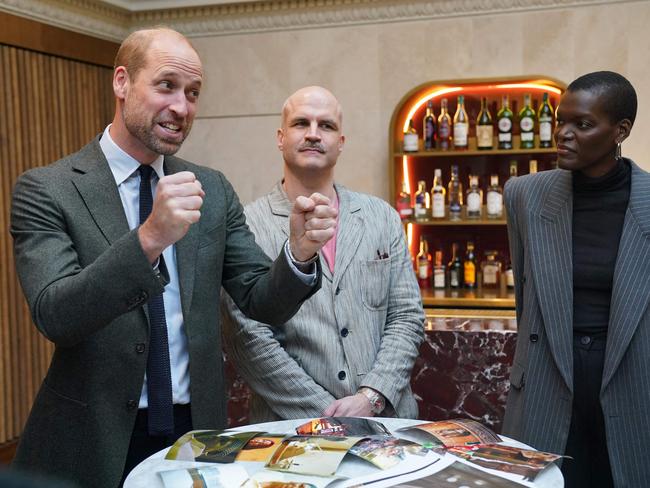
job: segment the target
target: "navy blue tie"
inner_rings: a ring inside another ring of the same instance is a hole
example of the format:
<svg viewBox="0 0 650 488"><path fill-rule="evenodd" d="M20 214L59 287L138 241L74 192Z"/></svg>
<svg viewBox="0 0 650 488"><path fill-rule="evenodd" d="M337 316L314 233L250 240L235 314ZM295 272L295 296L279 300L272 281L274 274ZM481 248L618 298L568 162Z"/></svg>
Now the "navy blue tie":
<svg viewBox="0 0 650 488"><path fill-rule="evenodd" d="M150 297L148 305L150 332L149 350L147 364L148 423L149 434L158 436L169 435L173 434L174 428L172 388L167 328L163 298L162 294ZM139 214L141 225L147 219L152 210L153 202L151 185L152 167L142 164L139 168L140 177ZM164 269L163 255L160 255L159 269Z"/></svg>

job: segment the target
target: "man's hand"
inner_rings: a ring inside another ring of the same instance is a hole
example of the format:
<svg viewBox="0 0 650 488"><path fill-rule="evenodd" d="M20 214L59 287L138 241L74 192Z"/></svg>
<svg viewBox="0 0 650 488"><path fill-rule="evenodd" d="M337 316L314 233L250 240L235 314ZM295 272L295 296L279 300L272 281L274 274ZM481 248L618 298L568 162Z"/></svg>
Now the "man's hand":
<svg viewBox="0 0 650 488"><path fill-rule="evenodd" d="M360 393L339 399L333 402L324 410L323 415L328 417L335 416L355 416L370 417L374 416L371 410L370 402L367 397Z"/></svg>
<svg viewBox="0 0 650 488"><path fill-rule="evenodd" d="M318 193L314 193L310 197L298 196L293 207L290 218L290 239L289 244L291 252L297 261L307 261L315 255L336 232L336 218L338 213L336 209L330 206L330 199Z"/></svg>
<svg viewBox="0 0 650 488"><path fill-rule="evenodd" d="M189 230L190 225L199 221L201 208L205 194L200 183L192 172L185 171L162 177L158 183L151 214L138 230L138 235L143 249L150 262L154 263L165 248L181 239Z"/></svg>

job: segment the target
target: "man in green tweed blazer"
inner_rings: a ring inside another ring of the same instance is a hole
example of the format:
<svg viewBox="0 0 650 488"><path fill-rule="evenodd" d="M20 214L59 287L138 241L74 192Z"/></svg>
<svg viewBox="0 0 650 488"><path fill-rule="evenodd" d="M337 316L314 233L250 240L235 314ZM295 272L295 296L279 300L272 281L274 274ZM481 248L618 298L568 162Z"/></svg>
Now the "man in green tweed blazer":
<svg viewBox="0 0 650 488"><path fill-rule="evenodd" d="M18 273L37 328L56 345L50 368L37 396L18 448L15 464L19 468L47 473L91 487L116 487L131 466L154 451L171 443L184 430L225 428L226 410L221 347L219 292L222 284L246 314L277 325L285 322L320 285L320 270L309 261L332 234L336 210L328 206L327 198L317 195L298 201L292 212L291 236L285 251L272 263L255 243L234 190L221 173L174 157L191 128L202 80L202 67L197 53L184 37L168 28L135 32L124 41L117 55L113 83L117 106L113 123L96 139L76 153L49 166L29 171L19 178L14 191L11 225ZM147 412L147 392L144 384L150 334L146 303L162 292L165 302L174 404L175 434L158 438L139 426L139 419ZM153 211L141 226L138 219L139 165L150 165L155 170ZM176 412L186 412L182 425L177 425ZM159 257L164 255L165 269L160 269Z"/></svg>

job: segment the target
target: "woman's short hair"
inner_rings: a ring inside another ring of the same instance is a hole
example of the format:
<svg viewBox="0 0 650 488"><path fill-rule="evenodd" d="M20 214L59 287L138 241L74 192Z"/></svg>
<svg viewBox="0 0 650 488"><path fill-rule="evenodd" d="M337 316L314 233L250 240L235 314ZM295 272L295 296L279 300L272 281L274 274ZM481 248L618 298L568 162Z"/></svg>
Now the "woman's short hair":
<svg viewBox="0 0 650 488"><path fill-rule="evenodd" d="M596 94L601 98L604 110L612 122L616 123L623 119L629 119L633 124L634 122L637 110L637 97L636 92L631 83L623 76L617 73L610 71L599 71L582 75L569 84L566 91L576 91L583 90Z"/></svg>

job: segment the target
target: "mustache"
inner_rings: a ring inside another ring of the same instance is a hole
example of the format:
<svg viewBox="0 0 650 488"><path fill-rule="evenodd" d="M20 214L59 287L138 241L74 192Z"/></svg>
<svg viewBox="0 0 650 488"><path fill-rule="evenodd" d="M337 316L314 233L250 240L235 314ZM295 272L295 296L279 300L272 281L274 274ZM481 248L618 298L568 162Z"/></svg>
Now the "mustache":
<svg viewBox="0 0 650 488"><path fill-rule="evenodd" d="M317 142L306 142L302 144L298 147L299 152L300 151L311 150L316 150L321 153L325 153L325 149L323 145L321 143Z"/></svg>

